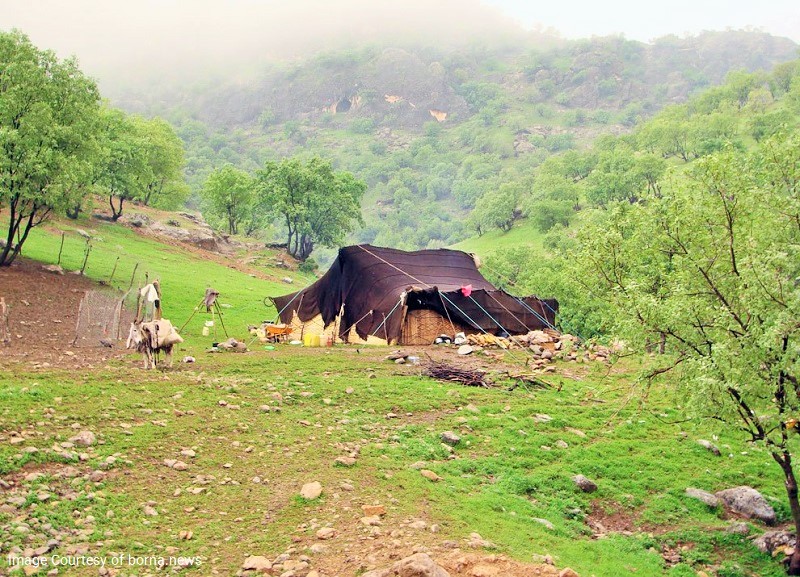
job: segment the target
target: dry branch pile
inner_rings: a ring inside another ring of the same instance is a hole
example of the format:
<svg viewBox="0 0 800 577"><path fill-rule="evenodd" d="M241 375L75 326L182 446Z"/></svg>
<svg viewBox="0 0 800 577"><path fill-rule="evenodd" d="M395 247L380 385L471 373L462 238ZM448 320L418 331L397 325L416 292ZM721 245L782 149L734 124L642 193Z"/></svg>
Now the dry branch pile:
<svg viewBox="0 0 800 577"><path fill-rule="evenodd" d="M460 368L438 362L431 362L425 369L424 374L438 380L454 382L467 386L474 386L488 388L493 384L485 379L486 373L482 371L474 371Z"/></svg>

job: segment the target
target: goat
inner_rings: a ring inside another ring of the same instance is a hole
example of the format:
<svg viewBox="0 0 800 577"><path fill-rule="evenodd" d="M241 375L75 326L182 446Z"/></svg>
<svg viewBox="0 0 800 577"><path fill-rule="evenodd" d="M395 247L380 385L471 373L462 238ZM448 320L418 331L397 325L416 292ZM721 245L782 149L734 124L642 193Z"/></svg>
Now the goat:
<svg viewBox="0 0 800 577"><path fill-rule="evenodd" d="M172 366L172 352L173 346L184 341L168 319L159 319L150 322L134 321L131 325L126 346L130 349L134 348L143 355L144 369L156 368L158 353L164 352L168 368Z"/></svg>

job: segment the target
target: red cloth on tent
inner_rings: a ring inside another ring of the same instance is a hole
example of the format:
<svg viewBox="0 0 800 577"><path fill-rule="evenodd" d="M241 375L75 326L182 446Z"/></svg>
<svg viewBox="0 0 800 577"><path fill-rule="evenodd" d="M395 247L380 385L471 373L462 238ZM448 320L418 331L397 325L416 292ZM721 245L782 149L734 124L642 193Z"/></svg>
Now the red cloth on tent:
<svg viewBox="0 0 800 577"><path fill-rule="evenodd" d="M461 293L462 293L464 297L468 297L471 295L472 291L473 288L471 284L467 284L469 285L462 286L461 289Z"/></svg>

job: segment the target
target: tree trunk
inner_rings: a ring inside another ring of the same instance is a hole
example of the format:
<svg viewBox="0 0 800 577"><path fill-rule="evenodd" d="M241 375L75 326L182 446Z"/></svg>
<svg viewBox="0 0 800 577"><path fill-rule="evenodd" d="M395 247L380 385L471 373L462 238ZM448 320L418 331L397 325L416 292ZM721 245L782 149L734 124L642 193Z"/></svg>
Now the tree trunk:
<svg viewBox="0 0 800 577"><path fill-rule="evenodd" d="M118 210L115 206L113 200L115 195L111 194L109 198L109 202L112 212L112 221L116 222L123 214L123 205L124 199L121 195L119 198L119 205Z"/></svg>
<svg viewBox="0 0 800 577"><path fill-rule="evenodd" d="M798 498L798 487L791 460L791 455L785 450L782 454L773 453L773 457L779 464L784 472L785 480L785 485L790 506L795 533L795 542L794 551L789 560L789 564L787 569L788 575L800 575L800 501Z"/></svg>
<svg viewBox="0 0 800 577"><path fill-rule="evenodd" d="M30 215L26 224L24 232L19 239L8 257L8 250L5 250L3 260L1 261L3 266L10 266L14 261L17 256L21 253L21 249L30 231L34 227L33 223L35 214L35 210ZM17 225L17 232L19 229Z"/></svg>

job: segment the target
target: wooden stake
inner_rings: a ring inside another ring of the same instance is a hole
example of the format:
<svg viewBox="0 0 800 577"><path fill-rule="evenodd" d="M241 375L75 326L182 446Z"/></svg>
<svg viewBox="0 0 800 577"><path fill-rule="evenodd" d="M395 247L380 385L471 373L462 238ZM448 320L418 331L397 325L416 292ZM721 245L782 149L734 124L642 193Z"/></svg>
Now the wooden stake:
<svg viewBox="0 0 800 577"><path fill-rule="evenodd" d="M60 267L63 249L65 237L65 233L66 232L62 231L61 238L60 247L58 255L57 263Z"/></svg>
<svg viewBox="0 0 800 577"><path fill-rule="evenodd" d="M120 257L118 256L115 261L115 263L108 281L108 283L110 286L112 282L115 274Z"/></svg>
<svg viewBox="0 0 800 577"><path fill-rule="evenodd" d="M87 239L86 244L85 250L84 261L80 271L80 275L84 275L86 267L88 263L89 253L90 255L91 250L91 246L90 239Z"/></svg>
<svg viewBox="0 0 800 577"><path fill-rule="evenodd" d="M9 320L8 309L4 298L0 296L0 341L2 341L4 345L9 346L11 341L11 337Z"/></svg>

